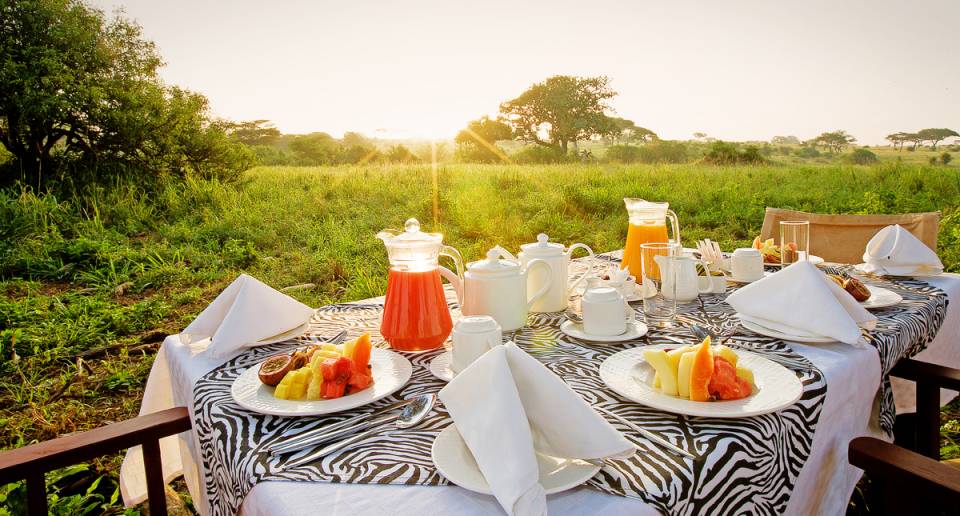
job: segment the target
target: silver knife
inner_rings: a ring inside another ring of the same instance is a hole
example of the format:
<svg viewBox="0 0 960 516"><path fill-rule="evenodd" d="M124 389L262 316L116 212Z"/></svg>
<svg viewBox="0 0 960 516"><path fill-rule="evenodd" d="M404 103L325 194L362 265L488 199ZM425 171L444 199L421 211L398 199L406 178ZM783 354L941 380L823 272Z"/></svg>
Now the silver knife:
<svg viewBox="0 0 960 516"><path fill-rule="evenodd" d="M270 452L275 455L297 450L328 440L332 438L329 434L341 435L355 431L357 427L373 417L382 415L410 404L413 400L403 400L384 407L373 412L359 415L328 425L305 432L266 448Z"/></svg>
<svg viewBox="0 0 960 516"><path fill-rule="evenodd" d="M593 407L599 411L610 416L631 429L641 434L650 440L681 455L693 459L697 458L693 454L683 449L676 446L653 433L631 422L622 416L600 406Z"/></svg>

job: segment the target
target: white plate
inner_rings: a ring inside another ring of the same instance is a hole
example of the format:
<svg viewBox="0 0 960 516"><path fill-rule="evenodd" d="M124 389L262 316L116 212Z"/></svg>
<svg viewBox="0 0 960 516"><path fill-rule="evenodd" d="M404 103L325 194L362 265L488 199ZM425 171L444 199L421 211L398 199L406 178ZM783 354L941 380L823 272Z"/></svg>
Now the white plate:
<svg viewBox="0 0 960 516"><path fill-rule="evenodd" d="M571 337L586 341L611 343L614 342L621 342L636 339L646 335L648 328L643 322L635 321L627 324L627 331L623 334L612 336L605 336L589 334L583 331L582 325L569 321L565 321L560 328L563 333Z"/></svg>
<svg viewBox="0 0 960 516"><path fill-rule="evenodd" d="M258 345L270 344L284 341L298 337L306 333L309 328L309 322L308 322L290 330L261 340L256 343Z"/></svg>
<svg viewBox="0 0 960 516"><path fill-rule="evenodd" d="M469 449L454 425L451 424L439 433L432 446L432 459L439 472L451 482L465 489L487 495L492 495L488 484ZM564 491L582 484L594 476L601 468L583 461L572 459L563 459L537 454L540 483L548 495Z"/></svg>
<svg viewBox="0 0 960 516"><path fill-rule="evenodd" d="M741 323L743 327L758 334L783 340L801 343L830 343L837 342L835 338L825 337L797 336L784 333L774 329L763 326L754 322L741 319Z"/></svg>
<svg viewBox="0 0 960 516"><path fill-rule="evenodd" d="M454 378L455 374L451 367L452 363L452 351L446 351L433 359L430 363L429 369L432 374L439 379L448 382Z"/></svg>
<svg viewBox="0 0 960 516"><path fill-rule="evenodd" d="M260 363L247 369L232 383L231 392L234 400L243 408L260 413L281 416L306 416L327 414L354 408L374 402L395 392L405 385L412 375L412 365L407 359L395 352L378 348L372 348L370 363L374 381L373 385L361 391L335 399L310 401L277 399L273 395L274 388L261 383L258 376Z"/></svg>
<svg viewBox="0 0 960 516"><path fill-rule="evenodd" d="M860 303L865 309L878 309L896 305L903 301L902 296L888 289L866 285L871 294L870 298Z"/></svg>
<svg viewBox="0 0 960 516"><path fill-rule="evenodd" d="M735 279L731 276L727 274L726 279L729 281L739 284L748 284L759 280L744 281ZM763 276L764 278L774 274L774 272L768 271L764 271L764 275Z"/></svg>
<svg viewBox="0 0 960 516"><path fill-rule="evenodd" d="M868 264L862 263L855 266L856 270L864 274L872 274L879 277L908 278L928 278L941 276L944 272L924 272L905 275L897 275L869 273L862 268Z"/></svg>
<svg viewBox="0 0 960 516"><path fill-rule="evenodd" d="M751 352L735 350L739 358L738 363L750 368L754 375L754 392L745 399L725 401L699 402L663 394L653 387L654 369L642 358L643 349L675 349L679 347L676 343L635 348L619 352L609 357L601 364L599 372L602 381L611 389L624 398L667 412L695 416L733 418L746 417L775 412L795 403L802 396L802 384L796 374L778 364Z"/></svg>

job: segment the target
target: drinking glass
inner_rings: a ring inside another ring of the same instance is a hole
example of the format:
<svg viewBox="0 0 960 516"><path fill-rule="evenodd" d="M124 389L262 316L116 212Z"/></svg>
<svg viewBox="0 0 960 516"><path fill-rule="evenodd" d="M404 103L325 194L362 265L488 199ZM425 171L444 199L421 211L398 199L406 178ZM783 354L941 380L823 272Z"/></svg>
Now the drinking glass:
<svg viewBox="0 0 960 516"><path fill-rule="evenodd" d="M810 225L808 221L780 221L780 235L781 265L786 266L792 264L798 261L807 261L809 254Z"/></svg>
<svg viewBox="0 0 960 516"><path fill-rule="evenodd" d="M647 326L653 327L672 327L676 317L676 278L664 278L664 274L671 274L675 276L680 268L678 264L671 263L662 269L660 263L665 264L680 257L682 249L678 243L645 243L640 246L641 253L641 288L643 300L643 311ZM665 293L663 289L665 285L674 291Z"/></svg>

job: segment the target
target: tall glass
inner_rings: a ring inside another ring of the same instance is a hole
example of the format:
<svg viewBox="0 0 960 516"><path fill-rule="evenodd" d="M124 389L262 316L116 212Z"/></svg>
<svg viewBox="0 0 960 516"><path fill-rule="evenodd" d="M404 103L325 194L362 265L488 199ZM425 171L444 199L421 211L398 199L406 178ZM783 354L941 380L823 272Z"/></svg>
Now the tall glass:
<svg viewBox="0 0 960 516"><path fill-rule="evenodd" d="M682 249L678 243L659 243L645 243L640 245L641 273L638 277L643 295L643 311L647 326L664 328L673 326L676 318L676 278L670 278L672 281L664 281L664 273L677 274L679 268L678 264L667 263L680 257ZM671 292L664 292L664 285L674 290Z"/></svg>
<svg viewBox="0 0 960 516"><path fill-rule="evenodd" d="M809 251L810 225L808 221L780 221L780 237L781 265L787 266L798 261L808 261Z"/></svg>

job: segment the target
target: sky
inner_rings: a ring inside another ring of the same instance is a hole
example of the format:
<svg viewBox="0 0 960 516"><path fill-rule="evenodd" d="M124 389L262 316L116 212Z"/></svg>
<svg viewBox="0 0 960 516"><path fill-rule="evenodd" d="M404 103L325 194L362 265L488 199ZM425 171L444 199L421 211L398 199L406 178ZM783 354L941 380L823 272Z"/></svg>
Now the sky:
<svg viewBox="0 0 960 516"><path fill-rule="evenodd" d="M269 119L284 133L357 131L375 137L448 138L478 116L496 114L499 104L551 75L608 76L618 95L611 103L616 113L669 139L690 139L695 131L724 140L767 140L776 135L795 135L804 140L827 130L845 129L863 144L882 144L886 134L930 127L960 128L960 6L957 0L875 1L674 0L646 1L488 0L482 1L252 0L92 0L92 4L111 13L117 6L142 25L145 36L155 42L166 63L161 73L165 81L206 94L216 115L235 120Z"/></svg>

